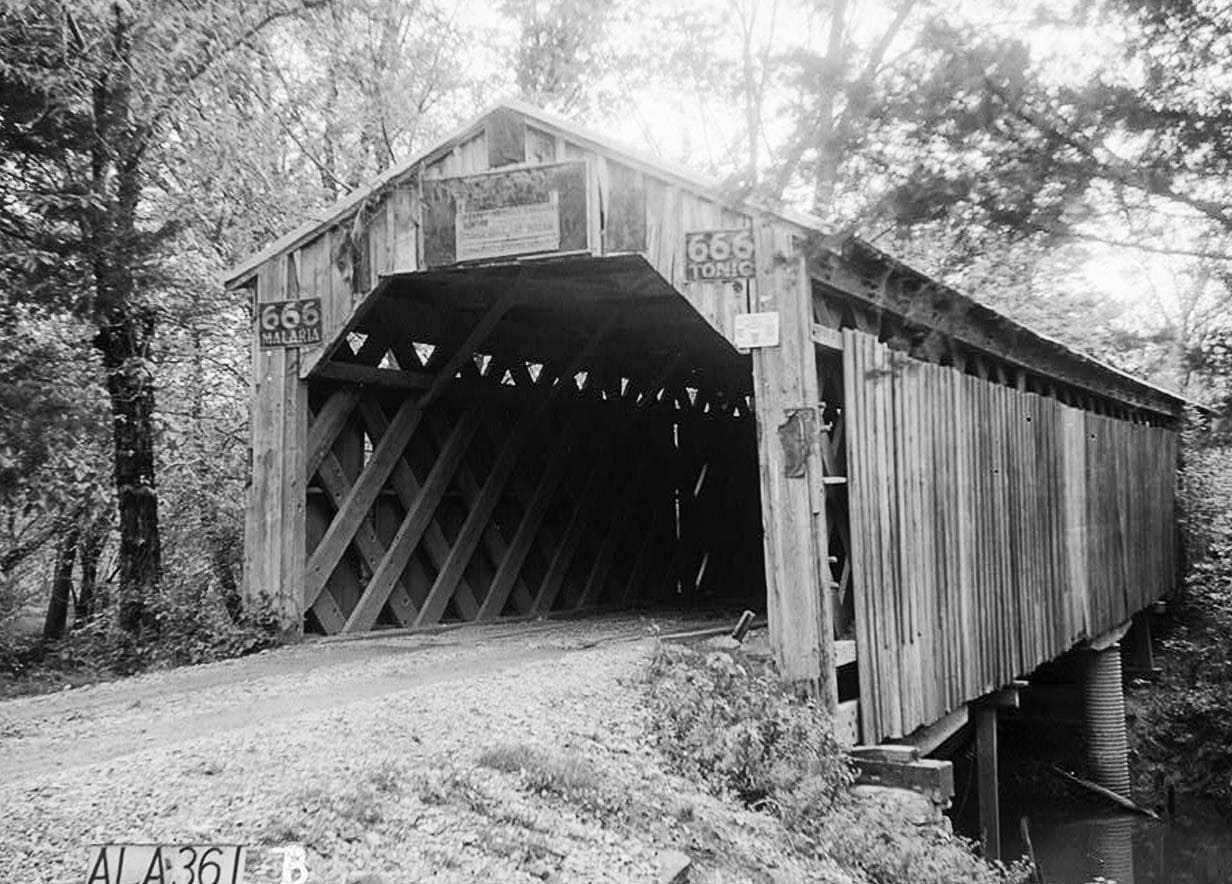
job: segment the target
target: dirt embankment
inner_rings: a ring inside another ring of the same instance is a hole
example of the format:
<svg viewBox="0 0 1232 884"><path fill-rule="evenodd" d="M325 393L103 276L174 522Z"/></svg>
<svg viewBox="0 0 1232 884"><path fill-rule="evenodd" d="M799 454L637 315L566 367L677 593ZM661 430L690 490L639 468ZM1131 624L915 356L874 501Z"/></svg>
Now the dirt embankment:
<svg viewBox="0 0 1232 884"><path fill-rule="evenodd" d="M645 740L641 681L653 642L649 622L627 618L533 626L470 628L437 634L310 646L0 704L0 882L84 881L87 844L105 842L305 844L313 882L492 881L661 881L670 878L684 854L691 860L690 881L842 881L845 877L827 864L806 862L786 849L787 836L773 818L724 805L664 770Z"/></svg>

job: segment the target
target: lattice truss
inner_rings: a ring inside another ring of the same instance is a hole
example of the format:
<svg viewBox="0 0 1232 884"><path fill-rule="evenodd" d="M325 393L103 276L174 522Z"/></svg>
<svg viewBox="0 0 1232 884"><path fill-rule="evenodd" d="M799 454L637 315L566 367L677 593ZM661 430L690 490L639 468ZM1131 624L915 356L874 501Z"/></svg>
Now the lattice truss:
<svg viewBox="0 0 1232 884"><path fill-rule="evenodd" d="M855 638L855 616L850 555L851 544L846 465L846 432L843 377L841 355L827 353L818 357L819 388L821 392L821 428L820 449L825 489L826 522L835 637L840 639Z"/></svg>
<svg viewBox="0 0 1232 884"><path fill-rule="evenodd" d="M381 625L422 626L445 620L468 620L659 603L682 604L736 596L764 601L755 426L748 398L702 389L682 358L633 378L605 364L602 353L614 319L586 334L573 356L539 362L484 351L484 320L460 341L427 344L376 330L354 335L332 355L333 369L310 383L307 451L307 559L304 600L310 626L328 633L363 631ZM348 374L368 380L364 385L340 379Z"/></svg>

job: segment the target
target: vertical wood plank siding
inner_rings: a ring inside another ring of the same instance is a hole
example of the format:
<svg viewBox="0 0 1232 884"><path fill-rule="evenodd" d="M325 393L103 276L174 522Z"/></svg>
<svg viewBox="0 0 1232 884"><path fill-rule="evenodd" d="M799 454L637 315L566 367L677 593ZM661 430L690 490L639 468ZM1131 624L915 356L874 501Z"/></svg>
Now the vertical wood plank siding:
<svg viewBox="0 0 1232 884"><path fill-rule="evenodd" d="M1177 439L1174 431L1085 412L1033 393L1021 392L893 352L867 334L843 331L852 554L863 731L866 742L905 735L970 700L1006 684L1083 640L1119 625L1171 589L1176 562L1174 500Z"/></svg>

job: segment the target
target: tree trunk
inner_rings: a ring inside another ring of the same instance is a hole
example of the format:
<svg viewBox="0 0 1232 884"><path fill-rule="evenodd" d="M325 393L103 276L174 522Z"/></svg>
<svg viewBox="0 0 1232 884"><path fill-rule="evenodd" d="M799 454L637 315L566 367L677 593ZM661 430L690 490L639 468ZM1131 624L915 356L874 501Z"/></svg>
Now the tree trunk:
<svg viewBox="0 0 1232 884"><path fill-rule="evenodd" d="M210 537L210 549L212 568L221 590L225 607L232 622L237 624L242 620L244 612L242 598L233 567L233 548L238 539L228 535Z"/></svg>
<svg viewBox="0 0 1232 884"><path fill-rule="evenodd" d="M67 615L72 589L72 571L77 549L79 530L77 524L71 524L60 536L56 545L55 562L50 598L48 604L42 637L46 640L55 640L63 636L67 623Z"/></svg>
<svg viewBox="0 0 1232 884"><path fill-rule="evenodd" d="M119 557L118 566L119 624L125 631L136 632L143 628L154 631L158 626L148 609L148 600L154 595L161 576L161 552L155 474L153 411L154 395L152 379L145 365L144 352L153 333L153 317L140 322L121 314L114 323L101 329L95 340L102 353L113 419L115 474L119 520Z"/></svg>
<svg viewBox="0 0 1232 884"><path fill-rule="evenodd" d="M155 473L153 410L154 390L149 361L155 326L154 311L140 303L137 270L151 256L151 247L139 231L137 218L143 180L144 133L132 123L133 104L131 59L133 43L130 13L115 3L110 52L115 61L93 87L93 120L99 133L92 157L93 188L100 201L87 220L92 252L95 294L93 318L98 331L93 341L101 356L111 408L119 532L118 567L119 625L129 633L158 628L148 605L160 582L161 560Z"/></svg>
<svg viewBox="0 0 1232 884"><path fill-rule="evenodd" d="M98 564L105 545L109 520L104 516L99 515L86 529L79 542L80 579L78 602L75 613L75 626L81 626L93 619L98 612L105 609L107 604L106 594L98 589L97 574Z"/></svg>

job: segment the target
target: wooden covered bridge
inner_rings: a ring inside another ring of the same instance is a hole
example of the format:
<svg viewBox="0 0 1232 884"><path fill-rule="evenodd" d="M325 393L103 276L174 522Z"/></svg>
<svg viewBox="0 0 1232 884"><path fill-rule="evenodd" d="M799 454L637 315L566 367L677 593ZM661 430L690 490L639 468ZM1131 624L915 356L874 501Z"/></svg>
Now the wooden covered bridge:
<svg viewBox="0 0 1232 884"><path fill-rule="evenodd" d="M832 242L811 218L726 202L715 186L692 173L633 153L531 107L506 102L232 270L226 284L253 292L252 474L245 539L247 596L277 606L287 628L331 633L619 607L740 602L766 608L775 657L786 676L811 683L852 744L906 736L1001 688L1085 640L1110 632L1174 587L1177 554L1173 493L1181 399L1034 333L858 241Z"/></svg>

